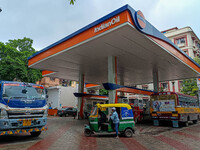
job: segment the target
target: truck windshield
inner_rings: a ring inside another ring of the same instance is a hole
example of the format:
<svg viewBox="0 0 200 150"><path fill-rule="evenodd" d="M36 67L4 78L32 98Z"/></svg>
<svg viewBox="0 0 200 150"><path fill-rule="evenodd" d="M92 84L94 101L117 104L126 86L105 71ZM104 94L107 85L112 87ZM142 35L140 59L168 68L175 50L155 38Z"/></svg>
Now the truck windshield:
<svg viewBox="0 0 200 150"><path fill-rule="evenodd" d="M41 99L45 99L45 92L43 87L41 86L37 86L21 84L4 84L3 89L3 98L14 99L35 99L33 100L39 99L37 100Z"/></svg>

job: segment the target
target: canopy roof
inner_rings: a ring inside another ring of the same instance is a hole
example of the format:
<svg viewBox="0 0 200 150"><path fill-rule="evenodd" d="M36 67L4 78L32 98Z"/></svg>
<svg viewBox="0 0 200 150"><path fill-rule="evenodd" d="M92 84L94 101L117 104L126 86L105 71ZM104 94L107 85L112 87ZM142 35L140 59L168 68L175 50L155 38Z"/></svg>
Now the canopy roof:
<svg viewBox="0 0 200 150"><path fill-rule="evenodd" d="M128 86L138 84L149 83L153 81L153 77L152 73L153 69L158 69L159 81L164 81L189 78L194 77L198 77L200 72L200 66L196 63L180 49L148 22L140 11L136 11L128 5L126 5L94 22L57 42L38 52L29 58L29 67L44 70L49 70L43 72L43 75L73 80L78 80L80 72L85 75L85 82L99 84L107 82L108 66L108 56L116 56L117 60L117 73L118 81L123 80L124 84Z"/></svg>

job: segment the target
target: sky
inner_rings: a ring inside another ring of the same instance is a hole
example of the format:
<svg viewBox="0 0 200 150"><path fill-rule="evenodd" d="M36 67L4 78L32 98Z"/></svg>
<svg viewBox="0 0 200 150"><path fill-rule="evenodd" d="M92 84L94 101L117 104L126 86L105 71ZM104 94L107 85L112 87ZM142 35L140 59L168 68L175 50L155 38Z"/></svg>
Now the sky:
<svg viewBox="0 0 200 150"><path fill-rule="evenodd" d="M68 0L0 0L0 8L3 10L0 13L0 42L6 42L10 39L22 39L23 37L27 37L33 39L33 46L36 50L40 50L61 39L91 23L117 9L127 4L129 4L133 9L142 11L146 19L160 31L175 27L181 28L189 25L200 39L200 0L76 0L75 5L70 5Z"/></svg>

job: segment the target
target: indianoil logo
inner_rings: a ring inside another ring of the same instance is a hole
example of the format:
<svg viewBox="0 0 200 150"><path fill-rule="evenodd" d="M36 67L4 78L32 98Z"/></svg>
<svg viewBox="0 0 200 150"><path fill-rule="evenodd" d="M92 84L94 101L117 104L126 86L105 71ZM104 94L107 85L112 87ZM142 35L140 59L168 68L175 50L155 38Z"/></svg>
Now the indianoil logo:
<svg viewBox="0 0 200 150"><path fill-rule="evenodd" d="M142 29L144 29L146 26L146 20L142 12L140 10L136 12L135 15L136 19L135 19L137 23L139 28Z"/></svg>
<svg viewBox="0 0 200 150"><path fill-rule="evenodd" d="M108 22L104 23L102 23L99 27L95 27L94 30L95 33L109 27L119 22L120 22L120 16L119 16L112 18L112 20Z"/></svg>

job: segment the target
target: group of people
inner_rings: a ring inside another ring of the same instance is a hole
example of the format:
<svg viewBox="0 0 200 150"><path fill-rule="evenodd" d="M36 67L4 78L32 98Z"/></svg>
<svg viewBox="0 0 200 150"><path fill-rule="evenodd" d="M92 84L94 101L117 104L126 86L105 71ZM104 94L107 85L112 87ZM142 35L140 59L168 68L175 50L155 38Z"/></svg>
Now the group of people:
<svg viewBox="0 0 200 150"><path fill-rule="evenodd" d="M115 107L114 108L113 106L112 111L110 115L110 120L111 118L112 122L114 125L116 133L116 138L118 138L118 134L119 122L119 117ZM100 118L99 122L99 126L101 126L102 123L106 122L106 114L101 111L99 111Z"/></svg>

